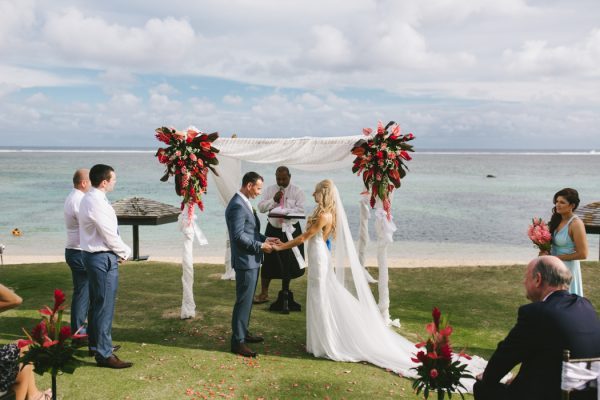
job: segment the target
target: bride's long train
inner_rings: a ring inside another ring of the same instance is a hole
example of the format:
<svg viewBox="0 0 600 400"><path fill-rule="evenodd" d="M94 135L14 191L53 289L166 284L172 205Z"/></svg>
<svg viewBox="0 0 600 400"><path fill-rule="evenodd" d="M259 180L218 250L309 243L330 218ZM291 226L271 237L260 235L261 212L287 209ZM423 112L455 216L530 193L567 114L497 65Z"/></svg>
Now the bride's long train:
<svg viewBox="0 0 600 400"><path fill-rule="evenodd" d="M307 351L318 357L328 358L337 361L357 362L364 361L393 371L405 377L417 378L416 365L412 360L418 350L414 344L387 326L378 308L368 283L370 277L367 271L358 260L344 208L336 188L336 236L332 253L328 250L321 233L311 237L307 243L307 260L309 266L307 296ZM460 359L465 363L470 374L475 376L483 371L487 361L474 355L471 360ZM464 379L460 381L471 393L474 379Z"/></svg>

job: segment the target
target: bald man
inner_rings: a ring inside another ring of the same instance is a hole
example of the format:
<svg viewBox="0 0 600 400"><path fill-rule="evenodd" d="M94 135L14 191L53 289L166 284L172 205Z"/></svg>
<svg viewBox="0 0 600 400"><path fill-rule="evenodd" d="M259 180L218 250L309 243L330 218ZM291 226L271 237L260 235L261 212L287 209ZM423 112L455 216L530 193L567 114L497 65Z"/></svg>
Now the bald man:
<svg viewBox="0 0 600 400"><path fill-rule="evenodd" d="M532 303L519 307L517 322L504 340L499 343L483 374L478 376L474 388L475 400L486 400L507 399L514 400L558 400L562 397L560 388L563 350L569 349L573 358L600 357L600 321L594 308L587 299L567 292L573 276L561 260L553 256L542 256L532 260L527 266L524 283L527 297ZM508 385L501 384L500 380L520 362L521 367L514 380Z"/></svg>
<svg viewBox="0 0 600 400"><path fill-rule="evenodd" d="M80 244L79 223L79 210L81 201L90 187L89 173L89 169L78 169L73 176L73 188L67 197L64 204L64 217L67 234L67 239L65 251L65 259L70 268L72 273L73 291L71 307L71 329L73 333L84 326L87 316L89 305L89 288L87 274L86 270L83 264L82 252ZM81 333L86 333L83 328Z"/></svg>

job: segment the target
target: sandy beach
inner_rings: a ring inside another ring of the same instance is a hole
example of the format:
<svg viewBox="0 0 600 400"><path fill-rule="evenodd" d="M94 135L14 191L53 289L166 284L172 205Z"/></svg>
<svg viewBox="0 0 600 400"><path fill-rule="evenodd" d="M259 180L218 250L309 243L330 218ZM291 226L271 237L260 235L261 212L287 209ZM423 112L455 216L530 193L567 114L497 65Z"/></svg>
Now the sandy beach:
<svg viewBox="0 0 600 400"><path fill-rule="evenodd" d="M388 266L391 268L411 268L434 267L481 266L494 266L507 265L524 264L523 259L513 259L505 258L501 259L479 258L460 259L434 258L388 258ZM64 262L64 257L56 255L8 255L4 254L4 265L43 263L49 263ZM202 263L211 264L224 264L224 257L214 256L195 256L194 263L198 264ZM181 263L181 257L167 256L150 256L149 261L154 261L176 263ZM375 258L367 258L367 266L376 266L377 262Z"/></svg>

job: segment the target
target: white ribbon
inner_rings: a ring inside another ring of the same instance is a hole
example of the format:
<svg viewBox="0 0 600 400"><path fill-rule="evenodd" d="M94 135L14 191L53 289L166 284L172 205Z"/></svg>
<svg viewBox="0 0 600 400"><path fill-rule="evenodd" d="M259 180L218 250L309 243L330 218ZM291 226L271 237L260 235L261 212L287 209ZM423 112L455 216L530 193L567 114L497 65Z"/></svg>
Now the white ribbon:
<svg viewBox="0 0 600 400"><path fill-rule="evenodd" d="M385 241L385 243L393 243L393 235L397 228L394 222L392 216L388 220L386 211L381 208L377 207L375 211L375 224L378 241Z"/></svg>
<svg viewBox="0 0 600 400"><path fill-rule="evenodd" d="M189 214L188 211L189 203L179 217L179 227L184 236L182 262L182 287L183 289L180 319L195 318L195 311L196 307L193 295L194 272L193 267L193 243L195 237L200 246L208 244L206 237L195 221L197 217L195 214L191 222L188 218Z"/></svg>
<svg viewBox="0 0 600 400"><path fill-rule="evenodd" d="M592 387L600 388L600 361L591 362L590 369L587 368L590 362L563 362L562 366L561 389L566 391L575 390L583 390L589 382ZM597 399L600 400L600 390L598 390Z"/></svg>
<svg viewBox="0 0 600 400"><path fill-rule="evenodd" d="M293 233L295 230L293 226L290 221L284 220L282 224L282 230L285 234L288 240L289 241L293 240ZM292 248L293 253L298 263L300 269L305 269L306 265L305 261L297 246Z"/></svg>
<svg viewBox="0 0 600 400"><path fill-rule="evenodd" d="M359 204L360 212L359 225L358 253L359 261L364 267L366 259L366 248L369 242L369 232L368 223L370 216L370 207L369 200L370 198L368 194L362 194Z"/></svg>

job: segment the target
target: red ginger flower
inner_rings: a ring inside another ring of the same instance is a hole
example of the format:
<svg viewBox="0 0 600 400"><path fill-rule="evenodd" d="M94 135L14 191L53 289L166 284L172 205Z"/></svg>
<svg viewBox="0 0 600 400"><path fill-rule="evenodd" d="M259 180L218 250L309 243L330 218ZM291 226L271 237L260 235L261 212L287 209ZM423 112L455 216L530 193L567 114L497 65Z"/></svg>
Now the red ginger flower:
<svg viewBox="0 0 600 400"><path fill-rule="evenodd" d="M65 301L65 294L59 289L55 289L54 294L54 298L55 302L53 311L56 312Z"/></svg>
<svg viewBox="0 0 600 400"><path fill-rule="evenodd" d="M436 307L434 307L432 313L433 320L436 328L437 330L439 327L439 325L441 314L440 310Z"/></svg>
<svg viewBox="0 0 600 400"><path fill-rule="evenodd" d="M63 343L63 342L71 336L71 331L70 326L63 326L60 331L59 334L59 342Z"/></svg>

